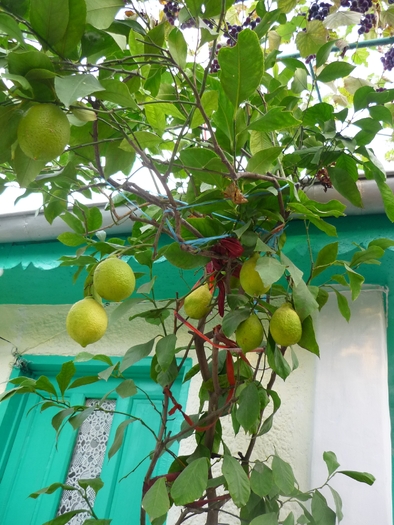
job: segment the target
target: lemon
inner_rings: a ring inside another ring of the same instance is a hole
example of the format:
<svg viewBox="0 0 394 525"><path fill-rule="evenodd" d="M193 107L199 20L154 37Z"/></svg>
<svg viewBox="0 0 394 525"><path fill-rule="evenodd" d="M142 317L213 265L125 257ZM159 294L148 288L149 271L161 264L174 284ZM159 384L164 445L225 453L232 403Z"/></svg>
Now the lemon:
<svg viewBox="0 0 394 525"><path fill-rule="evenodd" d="M252 296L259 296L264 294L268 291L270 287L265 286L259 274L256 270L256 264L259 258L259 254L256 252L251 258L244 262L242 266L240 271L240 275L239 279L242 287L246 293Z"/></svg>
<svg viewBox="0 0 394 525"><path fill-rule="evenodd" d="M259 347L262 341L264 333L262 325L259 318L256 314L252 314L251 316L244 321L240 323L236 330L235 335L237 344L245 353L256 348Z"/></svg>
<svg viewBox="0 0 394 525"><path fill-rule="evenodd" d="M101 304L91 297L86 297L73 305L68 313L66 320L66 325L67 331L71 338L84 347L97 341L103 336L107 328L108 321L106 312Z"/></svg>
<svg viewBox="0 0 394 525"><path fill-rule="evenodd" d="M107 300L116 301L121 301L129 297L134 290L135 286L135 278L134 273L130 266L125 262L115 257L109 257L98 264L94 272L93 278L93 282L95 290L100 296Z"/></svg>
<svg viewBox="0 0 394 525"><path fill-rule="evenodd" d="M184 309L187 315L188 316L194 319L200 319L207 315L210 309L210 304L212 296L209 290L208 284L205 284L193 290L185 299L184 302Z"/></svg>
<svg viewBox="0 0 394 525"><path fill-rule="evenodd" d="M19 144L23 152L30 158L47 162L52 160L62 154L70 138L70 124L65 114L60 108L53 104L37 104L29 109L22 118L19 124L17 132Z"/></svg>
<svg viewBox="0 0 394 525"><path fill-rule="evenodd" d="M290 303L285 303L276 310L272 316L269 327L272 337L277 344L283 346L287 346L295 344L300 341L302 334L302 326L300 318L293 308Z"/></svg>

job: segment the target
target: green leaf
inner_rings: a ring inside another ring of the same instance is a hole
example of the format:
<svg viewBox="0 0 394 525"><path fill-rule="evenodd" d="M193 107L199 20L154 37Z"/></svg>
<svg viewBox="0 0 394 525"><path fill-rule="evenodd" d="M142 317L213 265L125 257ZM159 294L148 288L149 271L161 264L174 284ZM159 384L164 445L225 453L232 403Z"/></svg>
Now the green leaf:
<svg viewBox="0 0 394 525"><path fill-rule="evenodd" d="M37 499L40 495L45 494L52 494L61 487L63 490L67 490L74 491L79 490L75 487L57 482L55 483L54 483L49 486L39 490L29 495L29 497L33 499Z"/></svg>
<svg viewBox="0 0 394 525"><path fill-rule="evenodd" d="M120 0L85 0L87 8L87 22L98 29L107 29L112 23L118 11L124 6L124 2Z"/></svg>
<svg viewBox="0 0 394 525"><path fill-rule="evenodd" d="M91 488L92 488L96 495L104 486L104 484L102 480L98 477L94 478L84 479L79 479L78 481L78 485L85 490L90 487Z"/></svg>
<svg viewBox="0 0 394 525"><path fill-rule="evenodd" d="M56 377L57 382L61 393L63 395L70 383L72 378L76 374L76 369L73 361L68 361L63 364L59 373Z"/></svg>
<svg viewBox="0 0 394 525"><path fill-rule="evenodd" d="M319 306L314 296L304 281L300 281L298 285L293 287L293 296L295 309L302 322L315 311L319 308Z"/></svg>
<svg viewBox="0 0 394 525"><path fill-rule="evenodd" d="M131 379L125 379L117 386L116 391L118 393L120 397L125 398L131 397L135 395L137 392L137 388L133 380Z"/></svg>
<svg viewBox="0 0 394 525"><path fill-rule="evenodd" d="M105 89L96 78L96 77L90 74L77 74L64 77L55 77L55 88L57 95L62 103L67 107L79 99L91 94Z"/></svg>
<svg viewBox="0 0 394 525"><path fill-rule="evenodd" d="M288 13L292 11L298 4L298 0L278 0L278 7L280 11L287 14Z"/></svg>
<svg viewBox="0 0 394 525"><path fill-rule="evenodd" d="M303 320L302 325L302 336L300 340L297 344L303 348L320 357L319 346L317 342L314 329L312 317L308 316Z"/></svg>
<svg viewBox="0 0 394 525"><path fill-rule="evenodd" d="M69 19L64 36L54 46L57 52L63 57L71 57L78 45L84 33L86 22L86 4L84 0L69 0Z"/></svg>
<svg viewBox="0 0 394 525"><path fill-rule="evenodd" d="M265 257L260 257L257 261L255 269L258 273L266 286L270 286L282 277L286 267L282 264L276 259L272 257L267 256Z"/></svg>
<svg viewBox="0 0 394 525"><path fill-rule="evenodd" d="M176 505L184 505L198 500L203 494L207 486L208 480L208 459L204 457L195 460L186 467L176 479L173 484L171 490L171 497L173 498Z"/></svg>
<svg viewBox="0 0 394 525"><path fill-rule="evenodd" d="M187 59L187 45L184 37L182 32L175 26L171 31L168 36L168 47L171 55L176 64L181 68L185 68Z"/></svg>
<svg viewBox="0 0 394 525"><path fill-rule="evenodd" d="M246 432L251 431L255 426L260 414L260 400L258 391L256 385L253 383L249 383L240 393L236 415L237 419Z"/></svg>
<svg viewBox="0 0 394 525"><path fill-rule="evenodd" d="M272 470L266 465L260 461L256 461L250 477L251 488L253 492L262 498L269 495L274 485Z"/></svg>
<svg viewBox="0 0 394 525"><path fill-rule="evenodd" d="M236 506L240 508L248 502L250 494L250 482L248 477L238 461L231 456L225 455L223 460L222 471L227 483L229 492Z"/></svg>
<svg viewBox="0 0 394 525"><path fill-rule="evenodd" d="M342 506L342 500L340 496L337 491L330 486L329 487L330 489L334 500L338 522L342 521L343 517Z"/></svg>
<svg viewBox="0 0 394 525"><path fill-rule="evenodd" d="M362 264L376 264L376 260L380 258L384 255L384 250L380 246L374 245L370 245L367 249L355 252L350 262L349 266L353 267L357 267Z"/></svg>
<svg viewBox="0 0 394 525"><path fill-rule="evenodd" d="M259 86L263 71L264 64L263 55L258 38L255 32L249 29L245 29L239 33L237 44L233 47L222 47L219 52L218 59L221 69L220 81L224 91L236 110L240 104L251 96Z"/></svg>
<svg viewBox="0 0 394 525"><path fill-rule="evenodd" d="M278 158L282 151L282 147L272 147L257 152L249 159L247 164L246 171L260 174L266 174L269 170L276 159Z"/></svg>
<svg viewBox="0 0 394 525"><path fill-rule="evenodd" d="M121 362L119 369L121 373L123 372L134 364L150 354L153 348L155 337L146 343L136 345L128 349Z"/></svg>
<svg viewBox="0 0 394 525"><path fill-rule="evenodd" d="M109 318L109 323L112 324L116 322L131 309L138 304L139 304L145 299L141 298L131 298L124 301L115 308L112 312Z"/></svg>
<svg viewBox="0 0 394 525"><path fill-rule="evenodd" d="M224 315L222 322L222 331L227 337L231 337L241 322L247 319L250 315L250 309L240 309L238 310L234 310L229 312Z"/></svg>
<svg viewBox="0 0 394 525"><path fill-rule="evenodd" d="M330 477L337 469L338 469L340 465L337 460L335 453L330 451L327 451L323 453L323 458L327 466L328 472Z"/></svg>
<svg viewBox="0 0 394 525"><path fill-rule="evenodd" d="M344 170L339 168L329 167L328 172L332 183L335 189L352 204L357 207L362 208L363 206L361 195L355 180L352 178L351 174Z"/></svg>
<svg viewBox="0 0 394 525"><path fill-rule="evenodd" d="M297 34L296 39L296 44L299 51L302 57L305 58L308 56L317 52L321 46L327 43L328 32L321 21L317 20L314 20L306 23L306 31L301 31Z"/></svg>
<svg viewBox="0 0 394 525"><path fill-rule="evenodd" d="M337 299L338 307L343 317L349 322L351 315L351 314L348 302L345 296L336 290L334 289Z"/></svg>
<svg viewBox="0 0 394 525"><path fill-rule="evenodd" d="M316 104L311 107L307 108L304 112L303 117L303 124L309 126L313 126L318 123L322 125L333 118L334 109L332 105L323 102Z"/></svg>
<svg viewBox="0 0 394 525"><path fill-rule="evenodd" d="M284 380L291 374L291 370L290 366L280 350L275 344L273 340L271 335L269 335L266 348L266 355L268 363L272 370L280 377Z"/></svg>
<svg viewBox="0 0 394 525"><path fill-rule="evenodd" d="M335 44L335 41L330 41L320 47L316 54L316 67L318 68L325 64L329 57L331 53L332 48Z"/></svg>
<svg viewBox="0 0 394 525"><path fill-rule="evenodd" d="M329 508L326 500L322 494L317 490L313 494L311 506L312 515L317 525L336 525L336 516L333 510Z"/></svg>
<svg viewBox="0 0 394 525"><path fill-rule="evenodd" d="M200 267L204 266L208 263L210 259L199 255L184 251L179 244L176 242L166 247L162 254L171 264L179 268L184 269L191 269Z"/></svg>
<svg viewBox="0 0 394 525"><path fill-rule="evenodd" d="M250 525L278 525L279 521L278 523L277 513L276 512L274 513L270 513L259 516L253 519L250 523Z"/></svg>
<svg viewBox="0 0 394 525"><path fill-rule="evenodd" d="M389 248L394 246L394 240L386 238L380 238L372 240L369 244L368 247L373 246L377 246L385 250Z"/></svg>
<svg viewBox="0 0 394 525"><path fill-rule="evenodd" d="M65 34L69 20L69 5L67 1L56 2L52 0L31 0L30 15L30 22L34 30L45 43L51 45L55 44L61 40Z"/></svg>
<svg viewBox="0 0 394 525"><path fill-rule="evenodd" d="M100 379L97 374L96 376L84 376L79 378L72 382L68 388L70 389L91 384L98 382Z"/></svg>
<svg viewBox="0 0 394 525"><path fill-rule="evenodd" d="M303 272L297 267L294 264L282 251L280 254L281 263L285 265L287 270L292 278L295 285L298 285L301 281L303 276Z"/></svg>
<svg viewBox="0 0 394 525"><path fill-rule="evenodd" d="M207 117L211 117L212 113L218 109L218 105L219 95L218 91L210 90L206 90L203 94L201 98L201 104ZM203 124L205 120L201 113L201 111L197 108L194 113L191 123L190 127L193 129Z"/></svg>
<svg viewBox="0 0 394 525"><path fill-rule="evenodd" d="M291 466L286 462L282 460L279 456L275 455L273 458L272 465L273 480L276 485L284 495L289 495L293 492L295 483L295 479L293 471Z"/></svg>
<svg viewBox="0 0 394 525"><path fill-rule="evenodd" d="M36 178L43 169L46 163L43 161L34 160L25 155L19 146L18 146L15 153L14 159L12 165L15 171L17 181L21 188L27 188Z"/></svg>
<svg viewBox="0 0 394 525"><path fill-rule="evenodd" d="M170 503L168 495L165 481L165 477L160 477L146 493L143 498L142 503L143 508L145 509L149 516L150 520L157 518L166 514L170 507Z"/></svg>
<svg viewBox="0 0 394 525"><path fill-rule="evenodd" d="M364 283L365 279L363 276L353 270L347 265L346 264L344 265L347 271L347 276L348 274L350 288L352 292L352 300L355 300L359 295L361 291L362 285Z"/></svg>
<svg viewBox="0 0 394 525"><path fill-rule="evenodd" d="M137 420L133 419L128 419L124 421L117 427L115 434L115 437L113 442L109 450L108 455L108 459L111 459L116 453L120 448L123 442L124 436L124 434L128 425L133 423Z"/></svg>
<svg viewBox="0 0 394 525"><path fill-rule="evenodd" d="M61 243L67 246L71 246L73 247L81 245L86 243L86 239L83 236L76 233L69 232L65 232L61 234L56 238L61 242Z"/></svg>
<svg viewBox="0 0 394 525"><path fill-rule="evenodd" d="M67 512L59 516L52 520L46 522L42 525L64 525L68 523L74 516L79 514L86 513L86 509L82 509L84 510L75 510Z"/></svg>
<svg viewBox="0 0 394 525"><path fill-rule="evenodd" d="M285 111L285 108L279 107L281 108L273 108L268 111L264 116L255 120L248 126L248 130L254 130L261 131L267 133L274 131L278 131L300 125L303 123L296 119L290 111Z"/></svg>
<svg viewBox="0 0 394 525"><path fill-rule="evenodd" d="M339 244L338 242L334 242L323 247L319 252L314 265L312 276L314 278L335 262L337 258Z"/></svg>
<svg viewBox="0 0 394 525"><path fill-rule="evenodd" d="M177 338L175 334L170 334L158 340L156 347L156 354L158 362L161 368L164 372L168 369L173 361L176 352L176 348Z"/></svg>
<svg viewBox="0 0 394 525"><path fill-rule="evenodd" d="M51 423L54 429L58 432L65 419L66 419L70 416L75 412L74 408L70 408L59 411L54 417L53 416Z"/></svg>
<svg viewBox="0 0 394 525"><path fill-rule="evenodd" d="M5 13L0 13L0 32L17 41L24 46L24 42L23 35L16 21L12 17Z"/></svg>
<svg viewBox="0 0 394 525"><path fill-rule="evenodd" d="M320 74L317 76L317 80L323 82L331 82L339 78L342 78L347 76L357 67L352 65L347 62L341 61L336 61L331 63L324 67Z"/></svg>
<svg viewBox="0 0 394 525"><path fill-rule="evenodd" d="M77 430L90 415L95 411L95 407L93 406L84 409L68 419L69 422L72 426L74 430Z"/></svg>
<svg viewBox="0 0 394 525"><path fill-rule="evenodd" d="M394 195L392 190L388 184L384 181L376 180L377 185L382 197L383 202L385 211L387 216L391 222L394 222Z"/></svg>
<svg viewBox="0 0 394 525"><path fill-rule="evenodd" d="M372 486L376 479L372 474L365 472L351 471L345 470L347 471L338 471L338 473L345 475L359 482L365 483Z"/></svg>
<svg viewBox="0 0 394 525"><path fill-rule="evenodd" d="M100 81L100 92L95 93L95 97L100 100L104 100L112 102L120 106L133 109L139 112L139 109L126 84L118 80L114 79L104 79Z"/></svg>

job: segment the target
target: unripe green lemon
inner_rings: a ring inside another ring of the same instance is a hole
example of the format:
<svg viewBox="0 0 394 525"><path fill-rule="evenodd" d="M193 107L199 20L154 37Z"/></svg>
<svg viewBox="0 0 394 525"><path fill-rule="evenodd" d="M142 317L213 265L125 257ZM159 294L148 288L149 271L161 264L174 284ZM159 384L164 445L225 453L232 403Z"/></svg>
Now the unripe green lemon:
<svg viewBox="0 0 394 525"><path fill-rule="evenodd" d="M66 325L67 331L71 338L84 347L97 341L103 336L107 328L108 320L105 310L101 304L91 297L86 297L73 305L69 311L66 320Z"/></svg>
<svg viewBox="0 0 394 525"><path fill-rule="evenodd" d="M302 334L302 326L300 318L293 308L290 303L285 303L275 311L271 318L269 327L271 335L276 343L281 346L289 346L297 343L300 341Z"/></svg>
<svg viewBox="0 0 394 525"><path fill-rule="evenodd" d="M184 309L187 315L188 316L194 319L200 319L207 315L209 311L212 296L209 290L208 284L205 284L195 289L185 298L184 303Z"/></svg>
<svg viewBox="0 0 394 525"><path fill-rule="evenodd" d="M268 291L270 287L265 286L259 274L256 270L256 264L259 258L259 254L256 252L251 258L244 262L242 266L240 271L240 275L239 279L242 287L246 293L252 296L260 296L264 294Z"/></svg>
<svg viewBox="0 0 394 525"><path fill-rule="evenodd" d="M125 262L115 257L109 257L100 262L96 268L93 275L93 284L96 292L102 297L107 300L116 301L121 301L129 297L134 290L135 286L135 278L134 273L130 266Z"/></svg>
<svg viewBox="0 0 394 525"><path fill-rule="evenodd" d="M245 352L258 348L261 344L263 337L264 333L262 325L259 318L256 314L252 314L251 316L244 321L240 323L236 330L235 334L237 343L240 348Z"/></svg>
<svg viewBox="0 0 394 525"><path fill-rule="evenodd" d="M65 114L60 108L53 104L38 104L31 107L25 114L20 121L17 132L19 144L23 152L30 158L47 162L51 161L61 155L69 141L70 137L70 124Z"/></svg>

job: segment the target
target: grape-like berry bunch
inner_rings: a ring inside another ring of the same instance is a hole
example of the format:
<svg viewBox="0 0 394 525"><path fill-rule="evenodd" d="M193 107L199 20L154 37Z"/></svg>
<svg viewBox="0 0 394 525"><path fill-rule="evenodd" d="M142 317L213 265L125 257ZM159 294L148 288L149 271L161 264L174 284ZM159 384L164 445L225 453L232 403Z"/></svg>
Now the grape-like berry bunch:
<svg viewBox="0 0 394 525"><path fill-rule="evenodd" d="M321 2L320 3L316 2L311 5L311 6L309 10L308 19L308 21L317 20L323 21L328 16L330 8L332 7L332 4Z"/></svg>
<svg viewBox="0 0 394 525"><path fill-rule="evenodd" d="M345 7L350 7L351 12L352 11L361 13L365 13L371 8L373 4L372 0L341 0L340 6Z"/></svg>
<svg viewBox="0 0 394 525"><path fill-rule="evenodd" d="M163 11L168 21L171 25L174 25L176 19L177 19L180 9L179 5L178 3L174 1L170 1L164 6Z"/></svg>
<svg viewBox="0 0 394 525"><path fill-rule="evenodd" d="M394 67L394 47L391 47L385 54L381 59L385 71L386 70L391 71Z"/></svg>
<svg viewBox="0 0 394 525"><path fill-rule="evenodd" d="M374 14L366 14L360 21L360 26L358 30L358 34L367 34L373 28L376 23L376 18Z"/></svg>
<svg viewBox="0 0 394 525"><path fill-rule="evenodd" d="M308 56L307 56L305 60L305 63L308 64L314 59L316 58L316 54L312 54Z"/></svg>

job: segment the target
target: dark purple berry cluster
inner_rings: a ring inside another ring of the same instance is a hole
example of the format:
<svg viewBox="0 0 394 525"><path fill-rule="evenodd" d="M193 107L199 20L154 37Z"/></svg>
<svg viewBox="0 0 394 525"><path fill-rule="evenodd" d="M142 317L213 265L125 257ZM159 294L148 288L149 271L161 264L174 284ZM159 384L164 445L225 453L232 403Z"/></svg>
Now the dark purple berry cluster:
<svg viewBox="0 0 394 525"><path fill-rule="evenodd" d="M197 27L197 26L196 22L194 18L189 18L189 19L182 23L180 27L181 29L185 29Z"/></svg>
<svg viewBox="0 0 394 525"><path fill-rule="evenodd" d="M394 4L394 0L388 0L389 5L390 4Z"/></svg>
<svg viewBox="0 0 394 525"><path fill-rule="evenodd" d="M249 28L253 30L258 24L262 20L258 17L253 20L249 15L245 20L242 25L232 25L227 22L227 29L223 36L227 39L227 45L231 47L235 45L238 38L238 34L244 29Z"/></svg>
<svg viewBox="0 0 394 525"><path fill-rule="evenodd" d="M178 3L174 1L170 1L164 6L163 11L168 21L171 25L174 25L176 19L177 19L180 9L179 5Z"/></svg>
<svg viewBox="0 0 394 525"><path fill-rule="evenodd" d="M316 54L312 54L308 56L307 56L305 60L305 63L308 64L314 59L316 58Z"/></svg>
<svg viewBox="0 0 394 525"><path fill-rule="evenodd" d="M385 71L386 70L391 71L394 67L394 47L391 47L385 54L381 59Z"/></svg>
<svg viewBox="0 0 394 525"><path fill-rule="evenodd" d="M323 21L328 16L330 9L332 6L332 4L321 2L316 2L311 5L311 6L309 10L308 19L308 21L317 20Z"/></svg>
<svg viewBox="0 0 394 525"><path fill-rule="evenodd" d="M360 26L358 30L358 34L366 34L375 26L376 22L376 18L374 14L366 14L360 21Z"/></svg>
<svg viewBox="0 0 394 525"><path fill-rule="evenodd" d="M362 13L366 13L372 6L373 4L372 0L352 0L350 3L350 10L356 12Z"/></svg>

